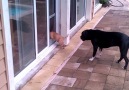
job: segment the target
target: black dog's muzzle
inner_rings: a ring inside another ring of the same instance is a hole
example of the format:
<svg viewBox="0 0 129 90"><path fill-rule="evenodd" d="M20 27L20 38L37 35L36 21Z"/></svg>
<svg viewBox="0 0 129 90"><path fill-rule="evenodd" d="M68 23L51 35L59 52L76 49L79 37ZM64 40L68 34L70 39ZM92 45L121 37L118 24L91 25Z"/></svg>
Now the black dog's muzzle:
<svg viewBox="0 0 129 90"><path fill-rule="evenodd" d="M80 37L82 41L85 41L81 35Z"/></svg>

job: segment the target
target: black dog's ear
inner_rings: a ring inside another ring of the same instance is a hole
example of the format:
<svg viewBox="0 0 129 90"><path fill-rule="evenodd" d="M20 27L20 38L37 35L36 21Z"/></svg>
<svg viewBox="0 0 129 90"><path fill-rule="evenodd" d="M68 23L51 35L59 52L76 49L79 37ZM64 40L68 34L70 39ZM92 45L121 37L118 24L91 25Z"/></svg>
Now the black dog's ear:
<svg viewBox="0 0 129 90"><path fill-rule="evenodd" d="M86 36L87 29L86 31L85 29L82 33L83 36Z"/></svg>
<svg viewBox="0 0 129 90"><path fill-rule="evenodd" d="M92 30L94 29L90 29L88 30Z"/></svg>

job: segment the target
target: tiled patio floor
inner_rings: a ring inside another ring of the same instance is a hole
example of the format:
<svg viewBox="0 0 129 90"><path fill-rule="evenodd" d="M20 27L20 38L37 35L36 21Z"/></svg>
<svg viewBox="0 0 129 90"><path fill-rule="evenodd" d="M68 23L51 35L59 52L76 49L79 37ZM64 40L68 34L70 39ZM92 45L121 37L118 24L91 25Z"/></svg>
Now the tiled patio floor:
<svg viewBox="0 0 129 90"><path fill-rule="evenodd" d="M57 75L50 84L47 88L46 90L129 90L129 66L127 70L123 70L122 66L123 67L125 63L124 60L119 64L115 61L119 59L119 51L118 47L113 47L106 49L104 49L101 57L99 58L97 58L93 61L92 62L88 60L92 55L92 46L90 42L91 41L86 41L82 43L78 49L73 55L70 59ZM129 35L129 11L117 10L110 10L97 25L95 28L102 29L103 29L106 31L115 31L122 32L128 35Z"/></svg>
<svg viewBox="0 0 129 90"><path fill-rule="evenodd" d="M124 61L123 61L119 64L115 63L115 61L119 59L119 52L117 47L110 48L103 50L103 54L100 58L96 58L92 63L88 59L91 57L92 53L92 47L90 41L87 41L82 43L79 38L82 31L89 28L94 28L95 25L108 10L110 8L103 8L96 14L92 20L85 25L75 34L71 40L69 45L63 50L59 50L39 72L21 89L24 90L129 90L129 66L127 71L123 70L122 67L124 65ZM116 23L112 24L113 23L108 23L109 20L107 18L105 23L103 25L106 27L101 27L100 22L96 27L96 28L100 28L105 30L110 31L114 30L114 28L109 26L115 26L116 30L123 32L127 34L128 34L128 24L127 23L125 27L123 24L126 24L122 22L128 22L129 20L123 19L125 20L119 19L122 18L118 16L115 20L116 20L120 21L122 25L118 28ZM126 8L129 4L129 3L125 2L125 0L121 0L126 5L123 8L113 7L110 9L119 10L127 10L127 8ZM125 15L123 11L121 14L123 13L123 18L129 15ZM111 15L111 17L114 17L118 15L116 15ZM108 18L113 22L114 20L111 20L113 18Z"/></svg>

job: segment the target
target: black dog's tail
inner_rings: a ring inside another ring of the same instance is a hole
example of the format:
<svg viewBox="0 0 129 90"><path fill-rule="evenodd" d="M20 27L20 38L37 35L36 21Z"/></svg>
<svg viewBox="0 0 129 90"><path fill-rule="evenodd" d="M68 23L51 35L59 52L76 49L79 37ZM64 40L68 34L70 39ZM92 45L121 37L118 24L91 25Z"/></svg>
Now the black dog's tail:
<svg viewBox="0 0 129 90"><path fill-rule="evenodd" d="M129 47L129 36L128 38L128 49Z"/></svg>

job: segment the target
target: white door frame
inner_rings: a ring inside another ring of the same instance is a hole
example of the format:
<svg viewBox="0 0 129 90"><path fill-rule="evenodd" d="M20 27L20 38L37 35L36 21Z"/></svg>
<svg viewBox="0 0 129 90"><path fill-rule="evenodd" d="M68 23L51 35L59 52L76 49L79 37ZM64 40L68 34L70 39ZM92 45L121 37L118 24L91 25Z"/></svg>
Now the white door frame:
<svg viewBox="0 0 129 90"><path fill-rule="evenodd" d="M10 20L9 15L9 11L8 0L1 0L0 2L1 6L1 10L2 14L1 12L2 20L2 27L4 35L4 39L6 44L5 45L6 57L7 71L7 75L9 90L14 90L25 84L37 71L38 70L42 67L42 65L46 63L48 59L44 61L43 62L43 58L45 58L56 46L57 45L53 45L50 47L47 46L43 51L40 51L42 52L38 54L37 37L37 28L36 7L36 0L34 0L34 12L35 28L35 38L36 54L36 60L35 60L30 64L16 76L14 77L13 60L12 50L11 37ZM59 30L60 16L61 15L58 15L60 11L61 10L56 10L58 14L56 14L57 19L56 22L58 24L56 24L58 28L56 29ZM48 4L49 0L45 0L47 1L47 20L50 21L48 20L49 12L49 8ZM48 36L49 38L49 28L48 24L49 22L47 22L47 26ZM60 0L56 0L57 4L55 5L60 5ZM59 9L59 6L56 6L56 9ZM47 41L49 42L49 40ZM49 45L49 43L47 44Z"/></svg>
<svg viewBox="0 0 129 90"><path fill-rule="evenodd" d="M15 90L14 74L13 63L12 47L11 40L11 33L10 26L9 11L8 0L0 0L1 16L2 24L2 28L5 44L4 43L5 52L5 56L7 71L7 77L8 83L7 81L8 85L8 89L11 90Z"/></svg>

